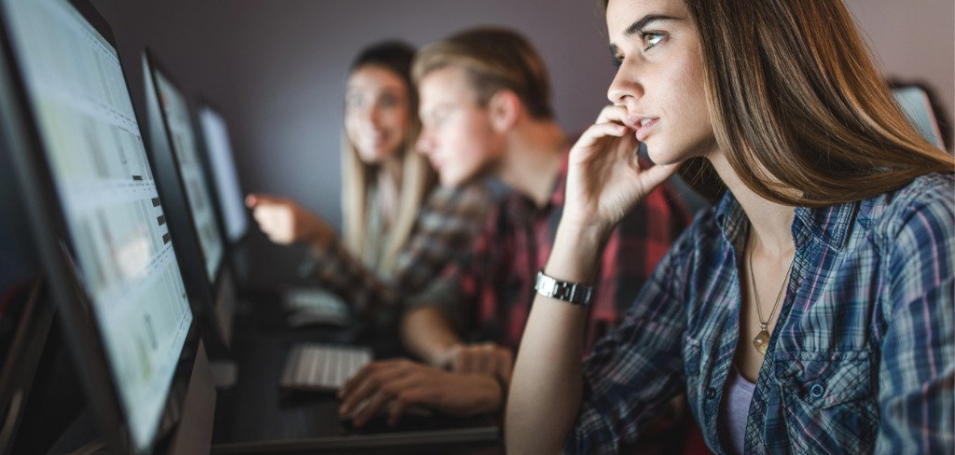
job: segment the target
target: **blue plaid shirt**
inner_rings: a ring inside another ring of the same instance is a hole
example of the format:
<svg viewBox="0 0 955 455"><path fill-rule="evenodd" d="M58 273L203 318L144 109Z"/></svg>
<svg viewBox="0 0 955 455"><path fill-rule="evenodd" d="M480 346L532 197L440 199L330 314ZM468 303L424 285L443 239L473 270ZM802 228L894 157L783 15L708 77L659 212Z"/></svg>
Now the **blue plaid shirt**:
<svg viewBox="0 0 955 455"><path fill-rule="evenodd" d="M855 203L819 208L796 208L792 231L796 252L786 296L756 383L745 431L745 454L926 453L955 453L955 296L955 202L955 178L949 174L932 174L918 178L905 188ZM644 424L674 395L686 390L694 414L711 449L722 454L719 417L725 386L739 338L740 279L738 271L749 223L739 203L728 193L718 206L701 214L659 265L621 325L600 342L584 366L584 397L578 420L564 450L582 454L619 453L636 439Z"/></svg>

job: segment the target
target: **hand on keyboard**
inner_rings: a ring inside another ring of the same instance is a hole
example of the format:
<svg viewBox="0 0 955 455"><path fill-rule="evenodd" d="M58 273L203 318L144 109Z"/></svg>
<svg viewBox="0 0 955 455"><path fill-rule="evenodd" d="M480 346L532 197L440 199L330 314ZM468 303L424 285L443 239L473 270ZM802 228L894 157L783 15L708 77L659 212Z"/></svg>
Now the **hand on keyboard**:
<svg viewBox="0 0 955 455"><path fill-rule="evenodd" d="M449 415L467 416L493 412L499 408L503 396L497 380L487 374L468 374L454 373L408 360L389 360L371 363L360 371L339 390L338 396L343 402L339 410L340 417L351 419L353 426L361 427L380 413L386 413L388 425L395 425L403 414L413 407L432 409Z"/></svg>
<svg viewBox="0 0 955 455"><path fill-rule="evenodd" d="M496 374L501 376L505 381L509 382L514 364L513 352L509 348L492 343L484 343L480 344L458 344L449 349L440 363L446 368L453 372L462 373L471 373Z"/></svg>

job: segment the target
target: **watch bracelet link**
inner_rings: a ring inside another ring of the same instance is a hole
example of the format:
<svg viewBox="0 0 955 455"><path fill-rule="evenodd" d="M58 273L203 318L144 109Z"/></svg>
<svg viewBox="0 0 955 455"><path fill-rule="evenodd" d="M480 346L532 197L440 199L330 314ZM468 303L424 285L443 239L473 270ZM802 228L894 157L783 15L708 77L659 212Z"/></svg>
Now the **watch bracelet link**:
<svg viewBox="0 0 955 455"><path fill-rule="evenodd" d="M545 274L542 270L538 272L534 288L537 293L543 296L567 302L575 305L588 306L592 301L594 293L594 286L580 283L569 282L558 280Z"/></svg>

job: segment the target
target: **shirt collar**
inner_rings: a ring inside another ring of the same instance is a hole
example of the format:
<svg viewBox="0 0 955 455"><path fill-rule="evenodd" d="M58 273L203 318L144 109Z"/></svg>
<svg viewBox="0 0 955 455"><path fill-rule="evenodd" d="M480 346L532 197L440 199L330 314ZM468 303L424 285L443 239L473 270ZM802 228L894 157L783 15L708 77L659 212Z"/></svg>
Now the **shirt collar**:
<svg viewBox="0 0 955 455"><path fill-rule="evenodd" d="M858 201L816 208L804 207L797 207L795 211L795 217L792 229L793 236L797 241L797 245L808 236L813 236L831 249L838 251L844 247L854 218L859 205Z"/></svg>
<svg viewBox="0 0 955 455"><path fill-rule="evenodd" d="M846 242L851 224L856 213L859 204L855 202L815 208L809 207L796 207L792 231L793 238L797 248L805 243L810 237L814 237L829 248L837 251L842 249ZM725 239L736 247L742 246L738 242L743 240L742 236L748 232L749 224L748 219L741 206L729 190L715 208L715 220Z"/></svg>

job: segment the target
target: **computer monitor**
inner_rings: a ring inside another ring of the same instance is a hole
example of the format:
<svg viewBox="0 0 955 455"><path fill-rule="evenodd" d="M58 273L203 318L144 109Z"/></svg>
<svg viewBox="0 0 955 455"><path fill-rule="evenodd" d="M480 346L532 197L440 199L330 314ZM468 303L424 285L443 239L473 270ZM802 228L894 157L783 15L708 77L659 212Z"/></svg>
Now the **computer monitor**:
<svg viewBox="0 0 955 455"><path fill-rule="evenodd" d="M244 202L244 194L239 179L227 123L222 115L207 102L201 102L197 110L198 122L215 188L221 217L223 221L228 242L233 245L239 243L247 234L249 230L249 217Z"/></svg>
<svg viewBox="0 0 955 455"><path fill-rule="evenodd" d="M193 373L203 373L195 360L202 358L187 287L184 282L154 179L112 34L106 22L83 0L0 0L0 129L0 140L14 165L41 263L53 293L59 317L91 407L99 417L104 437L120 452L149 453L179 422Z"/></svg>
<svg viewBox="0 0 955 455"><path fill-rule="evenodd" d="M194 132L187 99L162 71L157 68L154 63L152 67L155 85L159 98L167 133L169 137L189 206L191 210L192 220L203 253L207 275L210 281L214 281L222 265L225 250L208 183L205 177L199 154L197 138Z"/></svg>
<svg viewBox="0 0 955 455"><path fill-rule="evenodd" d="M916 85L904 85L893 88L893 94L897 102L911 124L925 139L940 149L944 150L945 146L935 113L928 95L924 89Z"/></svg>
<svg viewBox="0 0 955 455"><path fill-rule="evenodd" d="M233 279L225 260L226 246L201 158L199 138L195 131L187 98L159 63L151 51L147 49L143 55L148 128L150 132L151 154L155 164L159 191L166 203L169 224L178 243L180 254L195 264L201 263L203 278L201 286L212 291L202 299L201 315L205 332L211 334L228 349L231 341L231 327L235 296ZM223 358L215 352L214 357Z"/></svg>

